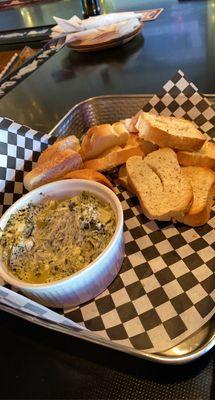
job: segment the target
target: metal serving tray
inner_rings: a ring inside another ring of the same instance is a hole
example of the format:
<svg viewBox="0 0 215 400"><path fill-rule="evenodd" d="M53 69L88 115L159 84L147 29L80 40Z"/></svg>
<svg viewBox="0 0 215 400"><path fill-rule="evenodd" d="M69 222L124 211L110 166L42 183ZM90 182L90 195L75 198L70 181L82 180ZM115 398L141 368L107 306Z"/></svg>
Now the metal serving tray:
<svg viewBox="0 0 215 400"><path fill-rule="evenodd" d="M214 317L203 327L197 332L185 341L163 353L148 353L138 352L138 350L134 350L124 346L116 346L113 342L96 340L95 337L83 337L81 333L74 331L67 327L30 315L0 303L0 309L11 314L22 318L26 320L49 329L89 341L93 343L102 345L109 348L119 350L128 354L151 361L164 364L178 365L187 363L199 358L213 348L215 344L215 319Z"/></svg>
<svg viewBox="0 0 215 400"><path fill-rule="evenodd" d="M152 95L116 95L112 96L105 96L95 97L84 101L78 104L71 109L52 130L48 135L58 137L66 136L70 134L75 134L80 137L91 126L97 124L112 122L132 116L148 102ZM154 354L139 352L124 346L116 346L114 342L95 340L95 338L88 338L84 337L84 339L115 349L153 361L168 364L181 364L186 363L198 358L210 350L215 344L215 316L209 322L198 331L180 344L169 350L159 354L153 353ZM82 338L81 333L72 331L67 327L61 326L48 322L39 318L30 316L12 308L4 305L0 305L1 309L35 323L46 327L55 330L74 336ZM207 95L213 105L214 103L215 95Z"/></svg>

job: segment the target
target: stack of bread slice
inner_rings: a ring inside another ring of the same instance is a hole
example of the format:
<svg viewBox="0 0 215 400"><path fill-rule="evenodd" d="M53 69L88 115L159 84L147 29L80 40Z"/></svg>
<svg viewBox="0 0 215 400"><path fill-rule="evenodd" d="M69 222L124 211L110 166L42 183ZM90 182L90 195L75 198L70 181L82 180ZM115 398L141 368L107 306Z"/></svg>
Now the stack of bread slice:
<svg viewBox="0 0 215 400"><path fill-rule="evenodd" d="M146 152L141 139L136 134L130 133L128 131L122 122L117 122L112 125L106 124L101 125L90 128L84 136L81 145L81 152L84 163L84 168L88 168L99 171L107 171L125 163L129 157L137 155L143 156ZM150 143L149 146L149 151L151 151L157 147Z"/></svg>
<svg viewBox="0 0 215 400"><path fill-rule="evenodd" d="M215 194L215 172L211 169L215 169L215 143L206 141L206 137L200 132L192 122L181 118L159 116L149 113L139 113L134 127L138 133L138 137L142 140L151 142L155 145L159 146L159 150L154 151L143 158L139 157L132 157L126 162L126 166L121 167L119 174L119 179L122 185L129 189L138 196L144 214L150 219L179 221L192 226L199 226L204 224L209 220Z"/></svg>
<svg viewBox="0 0 215 400"><path fill-rule="evenodd" d="M24 177L24 186L29 190L46 183L62 179L72 179L77 178L95 180L113 189L111 182L102 174L120 166L118 175L120 183L138 197L144 214L150 219L180 221L192 226L202 225L209 220L215 193L215 143L207 141L205 135L190 121L180 118L159 116L141 111L132 118L110 124L104 124L91 127L84 135L81 142L73 135L59 140L40 155L37 166Z"/></svg>
<svg viewBox="0 0 215 400"><path fill-rule="evenodd" d="M169 148L162 148L146 156L144 159L138 156L130 158L126 164L126 173L123 177L125 186L133 192L139 199L144 214L150 219L162 220L166 221L170 220L179 221L191 226L199 226L204 224L209 220L215 192L215 175L213 171L204 167L186 167L180 168L175 152Z"/></svg>
<svg viewBox="0 0 215 400"><path fill-rule="evenodd" d="M129 157L137 155L144 156L146 149L142 144L142 142L136 134L130 134L122 122L117 122L113 124L104 124L92 127L88 130L84 136L81 144L77 137L73 135L67 137L63 139L58 140L41 154L38 160L37 166L24 177L24 184L27 190L31 190L44 184L62 179L88 179L97 181L106 185L113 189L111 182L102 174L98 171L107 171L125 163ZM148 145L148 151L151 151L157 147L150 143Z"/></svg>
<svg viewBox="0 0 215 400"><path fill-rule="evenodd" d="M129 185L138 197L143 211L146 216L151 219L164 220L168 220L182 218L189 209L193 200L193 194L192 187L189 181L183 173L178 163L175 152L169 148L163 148L148 154L143 160L140 156L131 157L126 164L127 177Z"/></svg>

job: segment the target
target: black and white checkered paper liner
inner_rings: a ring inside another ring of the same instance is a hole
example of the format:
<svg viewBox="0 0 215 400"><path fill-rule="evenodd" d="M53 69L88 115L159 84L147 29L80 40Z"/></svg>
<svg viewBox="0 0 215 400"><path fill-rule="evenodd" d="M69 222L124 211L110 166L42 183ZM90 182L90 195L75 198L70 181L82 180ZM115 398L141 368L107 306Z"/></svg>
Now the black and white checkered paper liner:
<svg viewBox="0 0 215 400"><path fill-rule="evenodd" d="M215 138L215 113L214 109L207 98L202 96L198 91L197 87L189 80L180 69L175 76L164 85L162 91L158 94L154 96L144 108L144 111L162 115L179 117L192 120L198 127L210 140Z"/></svg>
<svg viewBox="0 0 215 400"><path fill-rule="evenodd" d="M215 282L214 278L215 262L214 241L215 215L213 211L209 223L194 229L181 224L149 221L142 213L136 198L116 184L116 192L124 210L125 259L120 273L111 285L97 298L71 310L65 310L63 322L59 321L56 313L56 323L63 326L71 320L71 330L78 330L81 336L90 337L99 342L112 342L117 347L122 345L139 351L158 352L174 346L196 331L212 317L215 307ZM37 160L39 153L48 145L48 137L14 123L3 118L0 123L0 147L3 158L1 164L1 202L3 211L19 197L24 191L22 183L24 172L31 170L33 162ZM153 97L145 109L167 115L179 115L194 120L201 130L214 139L215 112L209 102L200 95L194 85L188 81L183 72L178 71L177 75L165 85L162 93ZM4 287L0 287L0 302L29 313L32 308L33 315L53 321L55 317L44 307Z"/></svg>
<svg viewBox="0 0 215 400"><path fill-rule="evenodd" d="M40 154L52 141L47 135L43 135L40 133L27 127L14 122L9 119L0 117L0 216L12 204L26 192L23 183L24 174L29 171L31 171L37 160Z"/></svg>

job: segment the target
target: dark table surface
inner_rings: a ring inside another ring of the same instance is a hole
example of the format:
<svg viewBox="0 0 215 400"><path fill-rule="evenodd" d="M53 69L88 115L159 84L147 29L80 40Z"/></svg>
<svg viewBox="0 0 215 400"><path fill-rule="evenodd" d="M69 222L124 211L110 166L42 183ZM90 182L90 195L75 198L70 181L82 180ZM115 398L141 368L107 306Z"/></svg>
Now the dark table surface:
<svg viewBox="0 0 215 400"><path fill-rule="evenodd" d="M70 108L80 101L89 97L105 94L150 93L158 91L161 87L178 69L182 69L204 93L215 93L215 81L214 77L215 63L215 1L161 1L144 1L144 9L164 7L164 11L156 21L146 22L141 35L126 45L96 53L77 53L65 47L4 97L0 100L0 115L9 117L38 130L49 131ZM126 1L119 0L113 3L116 10L116 2L119 9L129 9L143 9L143 2L139 0ZM73 3L77 5L77 0Z"/></svg>
<svg viewBox="0 0 215 400"><path fill-rule="evenodd" d="M32 4L27 4L22 7L13 7L9 9L4 9L0 10L0 32L28 28L40 27L54 24L53 15L55 15L64 18L69 18L70 14L76 13L74 14L81 16L81 11L80 2L76 0L59 0L55 1L49 1Z"/></svg>
<svg viewBox="0 0 215 400"><path fill-rule="evenodd" d="M173 400L201 400L214 399L215 388L212 378L215 371L214 350L198 360L189 364L178 366L159 365L134 357L79 340L75 338L51 331L29 323L0 311L0 320L1 356L0 371L1 375L0 394L0 399L94 399L159 400L164 399Z"/></svg>
<svg viewBox="0 0 215 400"><path fill-rule="evenodd" d="M165 7L164 11L157 21L146 23L142 34L125 46L93 54L78 54L67 48L63 49L0 100L0 115L9 117L19 122L40 130L48 132L73 105L82 100L92 96L116 93L155 93L179 68L189 75L202 92L209 93L215 92L214 70L215 66L215 3L211 1L137 1L119 1L108 2L115 8L117 3L119 9L135 9ZM0 398L35 398L114 399L214 399L215 388L212 380L214 373L214 351L188 365L173 367L158 365L101 347L36 326L0 311L1 367Z"/></svg>

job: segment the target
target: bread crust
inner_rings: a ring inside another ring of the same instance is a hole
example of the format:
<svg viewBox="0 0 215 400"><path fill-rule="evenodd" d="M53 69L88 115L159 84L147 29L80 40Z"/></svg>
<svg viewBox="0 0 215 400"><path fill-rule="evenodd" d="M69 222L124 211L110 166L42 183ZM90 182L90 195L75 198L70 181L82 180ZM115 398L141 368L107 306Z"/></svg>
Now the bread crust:
<svg viewBox="0 0 215 400"><path fill-rule="evenodd" d="M79 169L82 165L82 159L79 153L78 153L73 150L68 149L63 151L59 151L54 154L52 159L41 164L37 166L30 172L25 175L24 180L24 185L27 190L31 190L47 183L52 182L57 180L63 176L67 173L73 170Z"/></svg>
<svg viewBox="0 0 215 400"><path fill-rule="evenodd" d="M121 166L119 170L118 176L118 180L121 186L124 187L124 188L132 193L134 193L134 192L128 182L128 179L126 170L126 166L125 164Z"/></svg>
<svg viewBox="0 0 215 400"><path fill-rule="evenodd" d="M125 146L129 137L129 133L125 127L120 121L112 125L108 124L103 124L96 126L90 128L84 136L82 141L81 148L81 153L84 160L92 159L95 158L101 154L106 150L116 145Z"/></svg>
<svg viewBox="0 0 215 400"><path fill-rule="evenodd" d="M110 181L102 174L94 170L90 169L78 169L80 170L75 170L68 173L61 178L59 179L77 179L92 180L100 183L108 187L112 190L114 191L114 189Z"/></svg>
<svg viewBox="0 0 215 400"><path fill-rule="evenodd" d="M80 148L80 144L79 140L76 136L72 135L69 136L64 138L56 141L56 142L41 153L38 160L38 165L42 165L44 162L48 161L54 156L57 151L61 151L69 149L79 152Z"/></svg>
<svg viewBox="0 0 215 400"><path fill-rule="evenodd" d="M144 156L143 152L140 146L141 145L134 146L128 145L123 148L122 148L117 151L112 151L108 154L107 154L103 157L91 160L85 161L84 164L84 168L88 168L99 171L107 171L125 163L130 157L137 155Z"/></svg>
<svg viewBox="0 0 215 400"><path fill-rule="evenodd" d="M193 190L194 195L192 204L190 209L183 218L179 219L179 221L190 226L194 227L204 225L209 220L215 194L215 175L213 171L207 168L203 167L189 166L191 167L183 167L182 172L186 175L190 182Z"/></svg>
<svg viewBox="0 0 215 400"><path fill-rule="evenodd" d="M209 157L206 155L204 156L197 153L180 152L177 154L178 160L180 165L185 166L196 166L207 167L211 169L215 169L215 158L214 160Z"/></svg>
<svg viewBox="0 0 215 400"><path fill-rule="evenodd" d="M177 157L180 164L180 165L185 166L197 166L206 167L211 169L215 169L215 143L207 142L202 146L202 147L199 152L190 152L180 151L177 153Z"/></svg>

